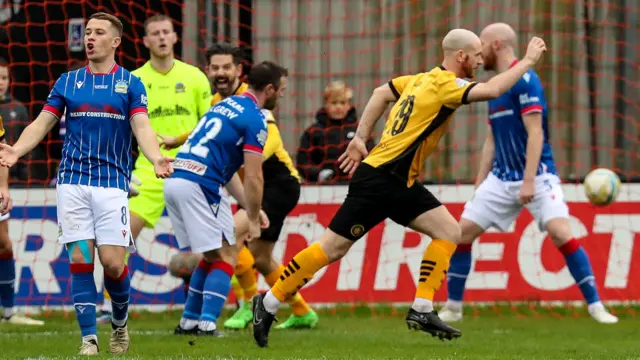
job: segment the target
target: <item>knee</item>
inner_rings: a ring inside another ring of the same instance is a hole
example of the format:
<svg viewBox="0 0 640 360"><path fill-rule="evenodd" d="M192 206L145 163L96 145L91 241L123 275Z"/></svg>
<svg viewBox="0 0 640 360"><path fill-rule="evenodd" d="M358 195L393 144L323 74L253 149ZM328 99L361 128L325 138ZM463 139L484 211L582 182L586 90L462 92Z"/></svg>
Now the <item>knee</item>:
<svg viewBox="0 0 640 360"><path fill-rule="evenodd" d="M344 256L355 242L337 234L330 230L327 230L323 236L318 242L320 246L328 258L330 263L338 260Z"/></svg>
<svg viewBox="0 0 640 360"><path fill-rule="evenodd" d="M259 253L255 255L255 268L261 273L268 273L271 265L272 261L271 253Z"/></svg>
<svg viewBox="0 0 640 360"><path fill-rule="evenodd" d="M570 241L573 237L568 220L563 218L551 219L553 220L548 221L545 227L551 238L553 242L556 247L560 247L564 245Z"/></svg>
<svg viewBox="0 0 640 360"><path fill-rule="evenodd" d="M102 259L102 263L104 270L106 274L113 278L117 278L121 276L124 270L125 265L124 264L124 259L107 258L109 259Z"/></svg>
<svg viewBox="0 0 640 360"><path fill-rule="evenodd" d="M443 240L447 240L455 244L462 244L462 232L461 228L459 224L455 222L451 222L441 227L440 231L442 235L441 237Z"/></svg>
<svg viewBox="0 0 640 360"><path fill-rule="evenodd" d="M0 253L10 253L13 251L12 244L8 238L9 237L4 234L0 234Z"/></svg>

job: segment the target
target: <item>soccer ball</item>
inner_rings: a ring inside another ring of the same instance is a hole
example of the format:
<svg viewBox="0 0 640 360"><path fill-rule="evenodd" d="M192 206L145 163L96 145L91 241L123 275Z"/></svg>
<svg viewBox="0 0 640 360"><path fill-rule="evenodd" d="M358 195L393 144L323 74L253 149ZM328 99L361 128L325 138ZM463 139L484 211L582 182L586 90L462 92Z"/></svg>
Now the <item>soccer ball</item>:
<svg viewBox="0 0 640 360"><path fill-rule="evenodd" d="M604 168L599 168L591 171L585 178L584 185L585 194L591 203L597 206L603 206L611 204L618 196L621 184L619 177L611 170Z"/></svg>

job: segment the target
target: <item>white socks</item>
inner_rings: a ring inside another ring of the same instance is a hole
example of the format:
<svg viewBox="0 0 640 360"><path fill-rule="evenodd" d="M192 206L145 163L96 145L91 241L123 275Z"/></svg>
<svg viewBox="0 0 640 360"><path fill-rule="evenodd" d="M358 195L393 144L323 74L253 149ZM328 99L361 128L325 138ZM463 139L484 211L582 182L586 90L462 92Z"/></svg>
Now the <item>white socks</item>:
<svg viewBox="0 0 640 360"><path fill-rule="evenodd" d="M216 323L211 321L200 321L198 324L198 329L204 331L212 331L216 330Z"/></svg>
<svg viewBox="0 0 640 360"><path fill-rule="evenodd" d="M195 328L199 324L199 320L195 320L183 318L181 318L180 323L180 327L185 330L191 330Z"/></svg>
<svg viewBox="0 0 640 360"><path fill-rule="evenodd" d="M264 298L263 301L264 306L267 311L268 312L275 315L280 305L280 301L275 297L271 291L269 291Z"/></svg>
<svg viewBox="0 0 640 360"><path fill-rule="evenodd" d="M463 307L463 302L449 299L446 303L444 307L445 308L452 310L456 312L461 312Z"/></svg>
<svg viewBox="0 0 640 360"><path fill-rule="evenodd" d="M433 302L430 300L422 298L415 298L412 307L413 310L423 313L428 313L433 311Z"/></svg>

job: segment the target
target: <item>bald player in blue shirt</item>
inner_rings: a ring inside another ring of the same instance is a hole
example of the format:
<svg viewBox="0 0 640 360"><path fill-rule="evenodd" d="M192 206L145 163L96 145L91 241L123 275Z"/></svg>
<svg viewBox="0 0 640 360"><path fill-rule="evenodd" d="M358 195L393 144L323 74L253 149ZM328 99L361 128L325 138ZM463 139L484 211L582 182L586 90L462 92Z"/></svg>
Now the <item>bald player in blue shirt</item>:
<svg viewBox="0 0 640 360"><path fill-rule="evenodd" d="M529 69L509 91L497 98L489 101L489 126L487 138L483 147L481 163L474 196L465 206L460 222L462 233L461 241L451 259L448 274L448 286L449 298L445 306L439 313L442 320L448 322L462 320L462 303L465 283L472 266L471 243L492 225L505 232L525 206L531 212L541 231L548 232L554 244L564 257L570 272L588 304L588 313L599 323L615 323L619 320L607 311L600 300L588 256L578 240L573 237L569 223L569 210L564 198L549 139L548 108L541 82L534 69ZM516 46L516 33L508 24L496 23L486 27L481 33L482 53L485 69L501 73L518 63L514 50Z"/></svg>

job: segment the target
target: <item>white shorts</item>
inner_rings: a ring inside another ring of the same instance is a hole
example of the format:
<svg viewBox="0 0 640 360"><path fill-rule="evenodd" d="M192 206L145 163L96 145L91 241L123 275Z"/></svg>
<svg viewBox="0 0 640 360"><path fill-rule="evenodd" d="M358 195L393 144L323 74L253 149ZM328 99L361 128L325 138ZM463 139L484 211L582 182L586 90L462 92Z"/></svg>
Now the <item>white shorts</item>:
<svg viewBox="0 0 640 360"><path fill-rule="evenodd" d="M218 204L209 202L200 185L194 182L180 178L170 178L165 181L164 188L164 194L167 211L171 221L177 241L181 249L188 247L195 253L201 253L222 248L224 238L230 246L235 244L235 237L232 212L228 195L222 186L219 191L221 199Z"/></svg>
<svg viewBox="0 0 640 360"><path fill-rule="evenodd" d="M59 242L65 244L83 240L95 239L96 246L107 245L124 246L130 252L134 252L135 248L130 229L130 217L127 192L120 189L80 185L61 184L57 186L57 213L59 233Z"/></svg>
<svg viewBox="0 0 640 360"><path fill-rule="evenodd" d="M488 176L476 190L472 199L467 202L461 217L474 222L485 230L492 226L502 231L507 231L509 227L518 216L522 208L519 197L522 181L512 182L503 182L490 172ZM569 218L568 207L564 200L560 179L554 174L544 174L535 177L535 197L529 204L525 205L537 222L541 231L545 231L546 223L555 218Z"/></svg>

